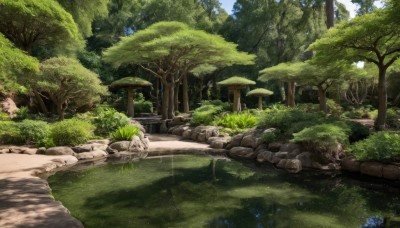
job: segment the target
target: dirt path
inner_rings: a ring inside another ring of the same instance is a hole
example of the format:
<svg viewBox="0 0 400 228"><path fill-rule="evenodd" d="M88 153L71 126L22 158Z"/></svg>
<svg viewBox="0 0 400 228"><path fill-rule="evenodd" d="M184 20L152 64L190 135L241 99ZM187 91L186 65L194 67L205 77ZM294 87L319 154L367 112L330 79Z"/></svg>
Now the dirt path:
<svg viewBox="0 0 400 228"><path fill-rule="evenodd" d="M70 215L67 209L58 202L56 202L50 194L50 189L46 181L35 176L41 173L48 172L60 167L73 164L77 162L76 158L72 156L53 156L35 155L13 154L0 154L0 227L4 228L19 227L42 227L61 228L66 227L70 228L79 227L84 227L81 223Z"/></svg>

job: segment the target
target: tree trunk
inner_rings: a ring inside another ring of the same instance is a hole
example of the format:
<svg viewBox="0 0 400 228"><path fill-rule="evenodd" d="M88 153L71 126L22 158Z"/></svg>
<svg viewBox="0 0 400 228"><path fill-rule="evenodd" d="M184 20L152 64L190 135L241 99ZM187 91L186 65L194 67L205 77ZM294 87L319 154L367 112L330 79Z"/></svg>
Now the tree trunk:
<svg viewBox="0 0 400 228"><path fill-rule="evenodd" d="M160 99L161 101L160 92L160 85L161 87L160 79L157 78L156 83L156 111L158 115L160 115L162 111L161 112L161 108Z"/></svg>
<svg viewBox="0 0 400 228"><path fill-rule="evenodd" d="M236 88L234 88L233 91L234 96L233 107L233 112L239 112L240 110L240 89Z"/></svg>
<svg viewBox="0 0 400 228"><path fill-rule="evenodd" d="M386 117L387 107L387 97L386 76L386 70L384 66L379 66L379 72L378 93L378 99L379 103L378 110L378 116L375 123L375 129L378 131L384 130L385 128Z"/></svg>
<svg viewBox="0 0 400 228"><path fill-rule="evenodd" d="M262 104L262 96L258 96L258 109L261 110L263 109Z"/></svg>
<svg viewBox="0 0 400 228"><path fill-rule="evenodd" d="M293 81L289 82L288 83L288 88L287 105L290 107L295 107L295 82L291 82Z"/></svg>
<svg viewBox="0 0 400 228"><path fill-rule="evenodd" d="M59 115L59 120L62 121L64 120L64 111L62 102L60 105L60 103L56 103L57 108L57 112Z"/></svg>
<svg viewBox="0 0 400 228"><path fill-rule="evenodd" d="M132 88L130 86L127 90L128 94L127 99L128 99L127 104L127 111L128 117L134 117L134 112L133 93L134 93Z"/></svg>
<svg viewBox="0 0 400 228"><path fill-rule="evenodd" d="M326 24L328 29L332 27L334 27L335 22L334 11L334 0L326 0L326 4L325 8L326 12Z"/></svg>
<svg viewBox="0 0 400 228"><path fill-rule="evenodd" d="M188 85L188 81L186 72L183 76L183 83L182 87L183 93L183 112L185 113L189 113L190 109L189 108L189 102Z"/></svg>
<svg viewBox="0 0 400 228"><path fill-rule="evenodd" d="M327 108L326 99L326 92L322 86L320 85L318 85L318 93L319 103L319 107L320 111L322 111L326 113L328 112Z"/></svg>
<svg viewBox="0 0 400 228"><path fill-rule="evenodd" d="M286 94L285 89L284 82L280 81L279 84L279 89L281 97L281 99L282 103L286 101Z"/></svg>
<svg viewBox="0 0 400 228"><path fill-rule="evenodd" d="M168 83L170 87L169 92L169 97L168 114L168 119L173 119L173 118L175 115L174 103L175 91L175 77L173 76L171 77L171 81L172 82Z"/></svg>
<svg viewBox="0 0 400 228"><path fill-rule="evenodd" d="M33 89L33 93L39 104L41 111L46 115L48 115L48 110L42 98L38 92L34 90Z"/></svg>
<svg viewBox="0 0 400 228"><path fill-rule="evenodd" d="M179 82L175 84L174 99L174 109L175 111L179 111L179 94L180 84Z"/></svg>
<svg viewBox="0 0 400 228"><path fill-rule="evenodd" d="M169 100L170 100L169 95L170 97L170 87L169 83L163 83L163 88L162 105L161 109L162 119L164 120L168 118Z"/></svg>

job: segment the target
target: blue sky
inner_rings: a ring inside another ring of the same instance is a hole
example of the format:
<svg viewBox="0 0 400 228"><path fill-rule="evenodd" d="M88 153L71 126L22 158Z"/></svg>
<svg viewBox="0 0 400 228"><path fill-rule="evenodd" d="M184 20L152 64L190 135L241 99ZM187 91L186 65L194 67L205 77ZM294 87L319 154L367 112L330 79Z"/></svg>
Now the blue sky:
<svg viewBox="0 0 400 228"><path fill-rule="evenodd" d="M222 2L222 7L230 14L231 14L233 5L236 1L237 0L220 0L221 4ZM355 16L356 6L348 0L337 0L342 3L343 3L350 12L351 17L353 17ZM382 6L382 4L380 3L378 3L375 5Z"/></svg>

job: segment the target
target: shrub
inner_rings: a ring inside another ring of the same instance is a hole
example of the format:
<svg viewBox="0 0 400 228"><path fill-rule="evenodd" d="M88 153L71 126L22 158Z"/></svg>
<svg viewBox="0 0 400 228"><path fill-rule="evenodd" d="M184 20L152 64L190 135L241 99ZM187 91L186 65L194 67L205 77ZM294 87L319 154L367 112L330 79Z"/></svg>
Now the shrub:
<svg viewBox="0 0 400 228"><path fill-rule="evenodd" d="M29 144L33 144L33 143L39 146L44 146L46 141L50 134L50 127L47 122L42 121L30 120L25 120L17 124L17 128L19 129L19 133L21 138L24 142L25 143Z"/></svg>
<svg viewBox="0 0 400 228"><path fill-rule="evenodd" d="M386 123L389 128L396 129L400 129L400 109L390 108L387 110L387 114Z"/></svg>
<svg viewBox="0 0 400 228"><path fill-rule="evenodd" d="M138 127L134 126L126 125L128 126L121 127L116 130L111 136L114 141L132 140L133 136L138 135L140 131Z"/></svg>
<svg viewBox="0 0 400 228"><path fill-rule="evenodd" d="M85 142L93 137L93 133L94 127L91 123L84 121L76 119L70 119L55 123L51 128L51 132L50 137L53 143L57 146L71 146L80 144Z"/></svg>
<svg viewBox="0 0 400 228"><path fill-rule="evenodd" d="M1 111L0 109L0 121L4 121L9 120L11 119L9 115L9 114L6 113Z"/></svg>
<svg viewBox="0 0 400 228"><path fill-rule="evenodd" d="M136 93L135 101L134 106L134 110L135 114L142 113L152 113L153 111L153 105L151 101L146 101L142 93Z"/></svg>
<svg viewBox="0 0 400 228"><path fill-rule="evenodd" d="M195 126L200 125L210 125L213 121L215 116L216 116L222 112L223 112L223 107L221 106L217 106L209 104L207 105L203 105L195 110L194 111L192 115L192 117L191 124Z"/></svg>
<svg viewBox="0 0 400 228"><path fill-rule="evenodd" d="M275 142L278 138L278 134L274 132L266 132L268 133L263 133L262 135L262 139L264 143L268 144L269 143Z"/></svg>
<svg viewBox="0 0 400 228"><path fill-rule="evenodd" d="M351 121L347 121L346 123L350 129L350 133L349 138L350 143L353 143L363 139L367 138L370 134L369 128L357 122Z"/></svg>
<svg viewBox="0 0 400 228"><path fill-rule="evenodd" d="M302 142L312 146L316 150L321 150L332 151L336 150L338 144L347 144L350 131L350 128L346 125L342 123L337 123L333 124L321 124L306 128L299 132L293 134L294 138L293 139L294 142Z"/></svg>
<svg viewBox="0 0 400 228"><path fill-rule="evenodd" d="M10 121L0 121L0 144L18 144L23 143L23 138L22 140L21 135L16 122Z"/></svg>
<svg viewBox="0 0 400 228"><path fill-rule="evenodd" d="M228 129L223 130L226 132L232 134L236 134L250 128L254 127L256 124L257 120L255 116L247 112L243 112L245 113L236 114L238 113L228 114L224 115L215 119L212 124L217 126L221 126Z"/></svg>
<svg viewBox="0 0 400 228"><path fill-rule="evenodd" d="M343 110L342 106L334 101L335 100L329 99L327 99L326 103L328 111L328 113L336 117L338 117L342 114Z"/></svg>
<svg viewBox="0 0 400 228"><path fill-rule="evenodd" d="M352 145L349 150L350 153L360 160L370 160L387 161L396 160L396 161L400 160L400 134L393 132L377 132L366 139L358 142Z"/></svg>
<svg viewBox="0 0 400 228"><path fill-rule="evenodd" d="M99 107L94 113L94 117L92 121L92 122L95 126L96 127L95 132L96 135L104 136L108 136L108 135L116 130L121 127L128 125L130 119L124 114L119 112L112 108L105 107Z"/></svg>
<svg viewBox="0 0 400 228"><path fill-rule="evenodd" d="M219 106L221 107L223 111L230 111L231 109L231 104L230 106L229 102L223 102L220 100L205 100L201 102L201 103L202 106L206 105L210 105Z"/></svg>
<svg viewBox="0 0 400 228"><path fill-rule="evenodd" d="M18 111L16 113L16 118L21 120L24 119L28 118L30 116L30 112L28 108L29 107L23 106L21 107L20 107Z"/></svg>

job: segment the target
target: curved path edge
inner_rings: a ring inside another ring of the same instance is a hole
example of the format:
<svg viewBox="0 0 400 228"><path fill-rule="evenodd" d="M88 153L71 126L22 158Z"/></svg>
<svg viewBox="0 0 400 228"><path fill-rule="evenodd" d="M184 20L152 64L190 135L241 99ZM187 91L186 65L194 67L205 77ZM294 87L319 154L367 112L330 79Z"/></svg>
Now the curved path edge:
<svg viewBox="0 0 400 228"><path fill-rule="evenodd" d="M76 158L68 155L62 156L28 155L21 154L0 154L0 227L5 228L23 227L60 228L67 228L83 227L82 223L70 215L69 211L59 202L55 201L51 194L51 190L46 180L39 178L38 175L66 166L71 166L78 162Z"/></svg>

